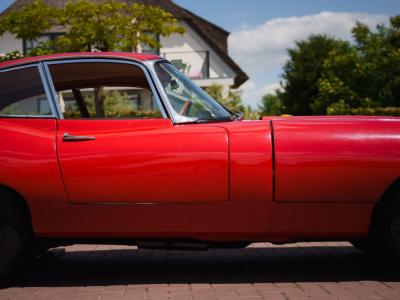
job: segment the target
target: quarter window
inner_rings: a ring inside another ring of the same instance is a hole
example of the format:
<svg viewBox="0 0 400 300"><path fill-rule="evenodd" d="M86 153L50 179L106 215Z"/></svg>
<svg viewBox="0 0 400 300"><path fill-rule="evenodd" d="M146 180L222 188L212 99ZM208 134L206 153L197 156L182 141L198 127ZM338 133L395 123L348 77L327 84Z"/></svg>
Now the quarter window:
<svg viewBox="0 0 400 300"><path fill-rule="evenodd" d="M193 121L229 121L234 119L234 115L232 114L225 108L196 85L188 78L176 69L172 64L163 62L161 63L157 63L155 67L156 72L170 103L175 111L180 115L184 117L189 117Z"/></svg>
<svg viewBox="0 0 400 300"><path fill-rule="evenodd" d="M162 118L159 106L142 69L136 65L121 63L93 62L81 62L77 63L67 63L53 64L49 65L50 71L63 115L65 119L98 118Z"/></svg>
<svg viewBox="0 0 400 300"><path fill-rule="evenodd" d="M45 93L40 75L36 66L32 66L15 70L0 72L0 116L48 116L52 115L48 99Z"/></svg>

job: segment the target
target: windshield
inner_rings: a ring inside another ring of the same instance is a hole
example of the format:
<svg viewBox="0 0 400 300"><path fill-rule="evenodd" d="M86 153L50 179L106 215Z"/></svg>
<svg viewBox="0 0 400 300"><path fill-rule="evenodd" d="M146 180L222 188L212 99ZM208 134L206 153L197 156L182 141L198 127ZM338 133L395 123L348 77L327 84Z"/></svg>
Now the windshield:
<svg viewBox="0 0 400 300"><path fill-rule="evenodd" d="M231 120L235 117L230 112L180 72L171 64L166 62L156 64L155 69L159 79L170 102L172 107L176 113L183 117L187 117L190 121L222 121Z"/></svg>

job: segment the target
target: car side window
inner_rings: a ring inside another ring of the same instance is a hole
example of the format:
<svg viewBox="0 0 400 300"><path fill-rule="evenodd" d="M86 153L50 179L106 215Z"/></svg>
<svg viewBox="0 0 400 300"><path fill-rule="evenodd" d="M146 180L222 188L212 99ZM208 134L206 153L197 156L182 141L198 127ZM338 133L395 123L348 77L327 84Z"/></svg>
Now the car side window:
<svg viewBox="0 0 400 300"><path fill-rule="evenodd" d="M65 119L118 118L161 118L163 117L155 97L153 94L143 70L138 66L130 64L107 62L74 62L70 63L49 64L49 68L58 98L59 104Z"/></svg>
<svg viewBox="0 0 400 300"><path fill-rule="evenodd" d="M51 116L52 114L47 96L46 96L42 81L37 66L31 66L13 70L0 72L0 117L21 116Z"/></svg>

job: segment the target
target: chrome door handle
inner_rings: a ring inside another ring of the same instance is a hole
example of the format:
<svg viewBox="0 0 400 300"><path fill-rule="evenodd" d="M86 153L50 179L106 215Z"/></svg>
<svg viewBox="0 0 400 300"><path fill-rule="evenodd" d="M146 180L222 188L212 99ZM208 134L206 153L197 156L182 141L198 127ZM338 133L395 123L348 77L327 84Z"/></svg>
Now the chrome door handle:
<svg viewBox="0 0 400 300"><path fill-rule="evenodd" d="M68 133L64 133L63 136L63 141L67 142L71 142L86 141L94 140L97 139L93 136L87 136L71 135Z"/></svg>

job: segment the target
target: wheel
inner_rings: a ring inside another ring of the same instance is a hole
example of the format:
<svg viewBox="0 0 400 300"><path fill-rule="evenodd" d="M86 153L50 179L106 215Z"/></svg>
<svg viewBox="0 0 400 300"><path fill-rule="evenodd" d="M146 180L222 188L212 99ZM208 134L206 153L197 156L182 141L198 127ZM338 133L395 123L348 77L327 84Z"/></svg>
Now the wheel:
<svg viewBox="0 0 400 300"><path fill-rule="evenodd" d="M390 197L388 197L381 202L375 207L370 228L370 232L366 238L352 241L350 242L358 249L369 254L400 257L400 188L398 188L389 193Z"/></svg>
<svg viewBox="0 0 400 300"><path fill-rule="evenodd" d="M395 254L399 257L400 257L400 189L396 191L393 206L393 213L391 225L390 230L391 228L392 241L394 249Z"/></svg>
<svg viewBox="0 0 400 300"><path fill-rule="evenodd" d="M369 252L369 242L368 238L364 238L366 239L360 239L352 240L350 241L353 246L359 250L363 252Z"/></svg>
<svg viewBox="0 0 400 300"><path fill-rule="evenodd" d="M8 191L0 190L0 279L2 279L13 271L22 257L27 240L27 236L26 223L23 219L23 215L21 211L17 206L12 194Z"/></svg>

